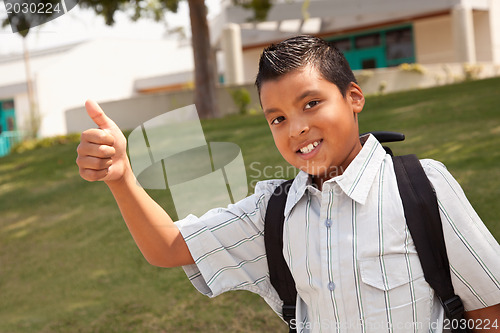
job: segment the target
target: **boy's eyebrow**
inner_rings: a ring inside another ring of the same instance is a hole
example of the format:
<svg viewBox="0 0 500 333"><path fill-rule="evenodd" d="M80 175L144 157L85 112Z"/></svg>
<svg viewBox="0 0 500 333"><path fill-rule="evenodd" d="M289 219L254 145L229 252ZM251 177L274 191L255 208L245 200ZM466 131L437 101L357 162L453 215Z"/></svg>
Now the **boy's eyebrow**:
<svg viewBox="0 0 500 333"><path fill-rule="evenodd" d="M269 108L271 109L267 109L263 110L263 111L265 115L269 115L273 113L275 113L279 111L277 108Z"/></svg>
<svg viewBox="0 0 500 333"><path fill-rule="evenodd" d="M299 102L310 95L320 94L318 90L308 90L304 92L295 99L295 103L297 103Z"/></svg>
<svg viewBox="0 0 500 333"><path fill-rule="evenodd" d="M299 102L305 98L311 95L319 94L321 92L318 90L307 90L297 97L294 102L295 104ZM263 111L265 115L268 115L279 111L279 109L277 108L268 108L270 109L266 109Z"/></svg>

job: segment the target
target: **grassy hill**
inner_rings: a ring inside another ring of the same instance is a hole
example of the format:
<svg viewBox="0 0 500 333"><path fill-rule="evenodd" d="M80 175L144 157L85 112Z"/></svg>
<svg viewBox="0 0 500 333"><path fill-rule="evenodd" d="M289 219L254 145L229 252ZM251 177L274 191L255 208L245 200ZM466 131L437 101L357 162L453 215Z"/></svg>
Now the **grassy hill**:
<svg viewBox="0 0 500 333"><path fill-rule="evenodd" d="M84 182L79 176L75 161L77 143L68 143L12 155L0 159L0 332L230 332L286 330L285 326L258 296L245 292L227 293L213 300L201 295L191 286L181 269L163 269L150 266L142 257L128 232L110 192L104 184ZM390 145L397 154L416 153L422 158L433 158L444 162L461 184L476 210L496 238L500 240L500 208L497 203L500 196L500 79L490 79L437 88L368 98L360 119L361 131L378 130L392 130L404 132L408 139L404 142ZM294 170L288 168L276 149L264 118L259 114L204 121L203 125L208 141L232 141L241 147L250 184L254 184L257 178L293 177ZM150 191L151 195L167 209L172 208L167 191ZM266 172L262 173L264 166L275 166Z"/></svg>

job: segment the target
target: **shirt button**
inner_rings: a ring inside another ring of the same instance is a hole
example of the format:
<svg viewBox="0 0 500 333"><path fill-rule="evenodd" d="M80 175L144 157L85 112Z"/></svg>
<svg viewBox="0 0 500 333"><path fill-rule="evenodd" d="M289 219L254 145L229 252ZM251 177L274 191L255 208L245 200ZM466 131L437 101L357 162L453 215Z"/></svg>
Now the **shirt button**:
<svg viewBox="0 0 500 333"><path fill-rule="evenodd" d="M335 283L333 282L329 282L328 287L329 290L332 291L335 289Z"/></svg>
<svg viewBox="0 0 500 333"><path fill-rule="evenodd" d="M328 228L330 228L332 225L332 221L331 219L327 219L325 222L325 226Z"/></svg>

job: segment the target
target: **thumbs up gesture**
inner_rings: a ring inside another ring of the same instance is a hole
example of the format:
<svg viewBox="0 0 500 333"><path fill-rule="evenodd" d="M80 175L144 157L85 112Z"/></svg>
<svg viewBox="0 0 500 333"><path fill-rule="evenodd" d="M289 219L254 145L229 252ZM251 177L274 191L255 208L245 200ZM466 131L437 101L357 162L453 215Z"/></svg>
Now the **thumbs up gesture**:
<svg viewBox="0 0 500 333"><path fill-rule="evenodd" d="M126 152L126 139L121 131L115 123L107 116L96 102L89 100L85 103L86 110L89 116L99 128L85 130L81 136L80 143L77 149L78 156L76 162L79 168L80 176L84 179L90 181L100 181L111 182L120 180L128 170L131 170L129 161Z"/></svg>

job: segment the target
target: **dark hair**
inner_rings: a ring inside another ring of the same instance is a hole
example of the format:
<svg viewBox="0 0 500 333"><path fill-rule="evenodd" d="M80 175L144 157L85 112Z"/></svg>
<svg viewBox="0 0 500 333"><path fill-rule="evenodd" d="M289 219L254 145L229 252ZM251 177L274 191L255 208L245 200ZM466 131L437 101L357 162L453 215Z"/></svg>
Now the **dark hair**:
<svg viewBox="0 0 500 333"><path fill-rule="evenodd" d="M277 44L272 44L264 50L260 58L259 65L259 70L255 82L260 97L260 92L262 84L266 81L277 79L286 74L295 70L300 69L308 65L314 66L324 78L338 87L344 98L351 82L356 82L354 75L347 61L341 52L331 43L316 37L306 35L302 35L287 39Z"/></svg>

